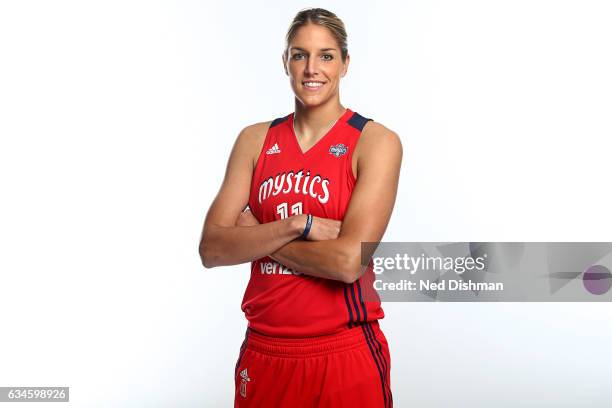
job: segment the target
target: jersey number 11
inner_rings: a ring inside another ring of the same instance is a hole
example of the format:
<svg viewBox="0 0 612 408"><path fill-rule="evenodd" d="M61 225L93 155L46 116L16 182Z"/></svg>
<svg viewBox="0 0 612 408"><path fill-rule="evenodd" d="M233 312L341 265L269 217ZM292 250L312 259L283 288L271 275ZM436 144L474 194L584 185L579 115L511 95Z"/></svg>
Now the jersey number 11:
<svg viewBox="0 0 612 408"><path fill-rule="evenodd" d="M279 204L277 207L277 214L279 214L282 220L288 217L288 206L287 202L286 202ZM302 202L297 202L291 206L291 215L297 215L302 213Z"/></svg>

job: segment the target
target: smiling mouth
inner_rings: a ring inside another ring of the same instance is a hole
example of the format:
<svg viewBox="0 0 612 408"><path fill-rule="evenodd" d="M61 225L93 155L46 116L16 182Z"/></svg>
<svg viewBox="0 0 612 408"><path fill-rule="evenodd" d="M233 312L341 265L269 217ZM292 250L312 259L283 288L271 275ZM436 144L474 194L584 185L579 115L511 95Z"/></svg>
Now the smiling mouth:
<svg viewBox="0 0 612 408"><path fill-rule="evenodd" d="M305 81L301 84L308 90L317 90L321 88L325 83L324 82L316 81Z"/></svg>

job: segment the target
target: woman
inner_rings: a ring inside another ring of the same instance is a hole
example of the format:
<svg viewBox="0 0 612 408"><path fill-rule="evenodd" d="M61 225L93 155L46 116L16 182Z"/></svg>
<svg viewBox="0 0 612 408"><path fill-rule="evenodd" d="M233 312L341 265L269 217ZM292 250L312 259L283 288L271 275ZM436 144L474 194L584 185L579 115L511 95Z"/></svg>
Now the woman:
<svg viewBox="0 0 612 408"><path fill-rule="evenodd" d="M241 306L249 323L235 370L235 407L392 407L389 346L377 322L384 316L379 297L373 288L372 249L365 256L367 267L361 267L361 242L380 242L386 229L395 201L402 157L402 147L398 136L387 128L341 105L339 95L339 80L346 75L349 63L344 24L332 13L321 8L300 10L287 32L283 63L295 96L295 113L243 128L231 152L223 184L206 217L200 248L202 262L206 268L251 262L251 276Z"/></svg>

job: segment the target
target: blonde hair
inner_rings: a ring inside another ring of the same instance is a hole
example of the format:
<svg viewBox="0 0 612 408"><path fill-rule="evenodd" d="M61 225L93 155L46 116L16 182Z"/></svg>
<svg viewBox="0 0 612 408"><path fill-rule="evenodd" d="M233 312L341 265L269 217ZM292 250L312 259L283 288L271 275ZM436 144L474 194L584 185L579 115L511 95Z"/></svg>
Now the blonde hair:
<svg viewBox="0 0 612 408"><path fill-rule="evenodd" d="M320 25L328 28L336 40L341 51L341 58L344 63L348 54L347 41L347 33L343 22L333 13L325 9L319 8L307 8L298 12L294 18L290 26L286 35L286 45L284 53L286 59L288 59L288 51L290 43L299 28L310 23Z"/></svg>

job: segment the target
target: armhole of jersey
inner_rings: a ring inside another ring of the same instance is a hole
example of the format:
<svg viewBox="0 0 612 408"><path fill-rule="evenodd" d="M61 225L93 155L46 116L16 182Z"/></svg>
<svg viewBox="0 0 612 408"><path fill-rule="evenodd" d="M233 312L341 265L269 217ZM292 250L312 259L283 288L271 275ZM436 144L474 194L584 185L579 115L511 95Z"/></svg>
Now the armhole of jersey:
<svg viewBox="0 0 612 408"><path fill-rule="evenodd" d="M346 122L352 127L359 131L358 135L356 138L353 148L349 150L348 165L348 172L353 185L357 181L357 176L353 172L352 166L353 154L363 130L368 121L373 121L373 119L364 117L358 113L354 112L350 119Z"/></svg>

